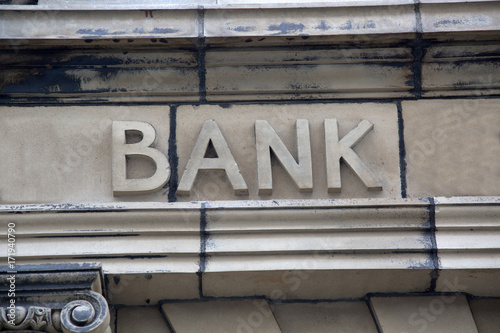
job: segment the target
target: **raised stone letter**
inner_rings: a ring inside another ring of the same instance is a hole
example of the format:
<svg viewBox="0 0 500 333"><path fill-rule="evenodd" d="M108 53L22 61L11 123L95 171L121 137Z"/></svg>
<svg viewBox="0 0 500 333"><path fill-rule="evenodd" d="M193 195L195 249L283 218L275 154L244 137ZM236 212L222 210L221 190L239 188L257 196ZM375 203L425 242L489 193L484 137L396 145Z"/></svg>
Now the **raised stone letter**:
<svg viewBox="0 0 500 333"><path fill-rule="evenodd" d="M114 196L127 195L144 194L154 192L162 188L169 179L170 175L170 166L168 160L164 154L158 150L150 147L154 142L156 135L155 129L149 123L134 121L113 121L112 128L112 142L113 146L112 157L112 184ZM150 178L130 179L126 179L126 156L135 157L147 157L153 160L156 165L156 171ZM143 137L140 142L131 144L126 143L126 131L137 131L142 133Z"/></svg>
<svg viewBox="0 0 500 333"><path fill-rule="evenodd" d="M267 195L272 194L273 184L272 185L271 149L287 173L294 181L300 192L311 192L313 187L311 147L310 142L309 125L308 120L302 119L296 120L298 163L295 160L275 131L267 121L263 120L256 120L255 127L258 173L258 181L259 195Z"/></svg>
<svg viewBox="0 0 500 333"><path fill-rule="evenodd" d="M339 141L338 132L338 125L336 119L325 119L324 125L325 127L326 161L328 193L337 193L341 191L340 166L341 157L347 165L358 177L368 190L382 190L382 186L368 168L359 157L352 149L373 127L373 124L366 120L361 121L356 128L351 131Z"/></svg>
<svg viewBox="0 0 500 333"><path fill-rule="evenodd" d="M244 179L241 174L238 166L218 126L214 120L207 120L203 125L190 157L183 175L177 190L177 194L182 195L189 195L194 182L199 170L204 170L208 171L221 170L225 171L234 190L234 195L248 195L248 188ZM211 141L218 156L214 158L209 158L205 157L208 146Z"/></svg>

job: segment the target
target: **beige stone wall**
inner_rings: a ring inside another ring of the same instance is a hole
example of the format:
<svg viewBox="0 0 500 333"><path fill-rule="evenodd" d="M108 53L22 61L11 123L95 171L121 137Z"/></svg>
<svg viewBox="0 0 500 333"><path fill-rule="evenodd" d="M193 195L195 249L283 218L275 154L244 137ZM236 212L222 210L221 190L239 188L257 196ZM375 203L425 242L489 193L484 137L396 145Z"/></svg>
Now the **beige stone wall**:
<svg viewBox="0 0 500 333"><path fill-rule="evenodd" d="M499 287L500 155L500 70L499 7L496 1L410 1L306 2L190 1L147 2L105 1L97 9L91 1L39 1L38 5L0 5L0 236L6 237L9 224L16 224L16 263L49 271L56 267L102 265L105 295L112 308L112 325L115 332L332 332L497 332ZM125 157L123 152L148 136L150 143ZM0 241L0 259L8 250L8 244ZM137 127L148 128L149 123L155 131L138 133ZM147 182L147 178L158 173L163 179Z"/></svg>

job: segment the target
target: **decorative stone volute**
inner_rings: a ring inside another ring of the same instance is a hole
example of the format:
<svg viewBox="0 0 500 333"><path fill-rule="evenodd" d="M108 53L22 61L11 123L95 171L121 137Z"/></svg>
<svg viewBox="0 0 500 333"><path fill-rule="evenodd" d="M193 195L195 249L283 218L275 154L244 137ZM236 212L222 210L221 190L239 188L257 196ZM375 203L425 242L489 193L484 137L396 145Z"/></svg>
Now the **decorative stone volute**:
<svg viewBox="0 0 500 333"><path fill-rule="evenodd" d="M100 272L96 270L74 271L54 271L50 273L24 270L19 268L17 272L8 276L17 277L14 281L15 291L7 293L8 297L3 297L0 303L0 331L13 332L21 332L76 333L111 333L110 325L110 314L107 302L103 296L97 292L101 290ZM6 280L4 274L0 274L2 281Z"/></svg>

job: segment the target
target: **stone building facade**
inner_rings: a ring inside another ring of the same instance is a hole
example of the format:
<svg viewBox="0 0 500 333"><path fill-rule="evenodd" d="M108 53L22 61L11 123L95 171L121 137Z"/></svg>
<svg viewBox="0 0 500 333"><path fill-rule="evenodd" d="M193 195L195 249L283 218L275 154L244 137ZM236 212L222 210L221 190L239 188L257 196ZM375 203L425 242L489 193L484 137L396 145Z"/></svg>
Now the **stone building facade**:
<svg viewBox="0 0 500 333"><path fill-rule="evenodd" d="M0 2L0 260L0 331L17 332L272 332L499 332L500 320L500 5L499 1L397 0L330 1L190 0L151 1L13 0Z"/></svg>

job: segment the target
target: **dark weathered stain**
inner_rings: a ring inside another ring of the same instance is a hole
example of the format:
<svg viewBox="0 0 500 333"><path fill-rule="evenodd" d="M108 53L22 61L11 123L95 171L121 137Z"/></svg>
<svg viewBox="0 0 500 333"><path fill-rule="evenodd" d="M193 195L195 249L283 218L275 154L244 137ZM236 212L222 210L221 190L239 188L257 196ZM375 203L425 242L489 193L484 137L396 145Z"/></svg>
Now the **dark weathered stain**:
<svg viewBox="0 0 500 333"><path fill-rule="evenodd" d="M158 34L171 34L176 33L180 31L179 29L165 28L154 28L154 29L149 32L149 33Z"/></svg>
<svg viewBox="0 0 500 333"><path fill-rule="evenodd" d="M75 32L80 35L84 35L83 37L88 39L89 38L125 35L131 32L126 31L117 31L111 32L106 29L91 29L85 28L87 29L80 29ZM180 31L179 29L167 28L155 28L149 31L142 28L135 28L132 33L136 34L145 35L170 34L176 33Z"/></svg>
<svg viewBox="0 0 500 333"><path fill-rule="evenodd" d="M370 20L365 23L366 24L355 23L348 21L340 26L340 29L343 30L351 30L370 29L374 29L376 28L376 24L374 21Z"/></svg>
<svg viewBox="0 0 500 333"><path fill-rule="evenodd" d="M450 26L463 25L474 25L480 23L478 24L482 25L489 22L488 21L487 19L483 17L476 17L478 18L470 19L455 19L451 20L447 19L438 21L433 24L433 26L437 28L442 27Z"/></svg>
<svg viewBox="0 0 500 333"><path fill-rule="evenodd" d="M119 285L121 279L120 275L115 275L113 276L113 280L115 284L115 285Z"/></svg>
<svg viewBox="0 0 500 333"><path fill-rule="evenodd" d="M288 90L295 91L306 91L317 90L323 88L319 85L313 84L293 83L289 83L284 87Z"/></svg>
<svg viewBox="0 0 500 333"><path fill-rule="evenodd" d="M77 34L86 35L103 36L110 35L114 35L126 33L123 31L110 33L107 29L94 29L96 30L90 29L80 29L76 31Z"/></svg>
<svg viewBox="0 0 500 333"><path fill-rule="evenodd" d="M288 22L283 22L279 25L270 25L268 28L269 31L278 31L280 32L277 34L281 34L294 33L298 31L303 31L304 27L305 28L304 24L299 24Z"/></svg>
<svg viewBox="0 0 500 333"><path fill-rule="evenodd" d="M80 80L78 78L72 77L66 73L66 69L56 68L49 70L41 68L37 68L26 71L19 72L19 80L12 80L13 84L6 84L1 87L1 92L10 94L13 93L53 93L53 87L58 87L59 91L81 92ZM30 76L25 76L27 72Z"/></svg>
<svg viewBox="0 0 500 333"><path fill-rule="evenodd" d="M322 20L319 25L315 27L315 29L320 30L326 31L332 28L326 21Z"/></svg>
<svg viewBox="0 0 500 333"><path fill-rule="evenodd" d="M434 269L434 263L432 259L431 258L427 258L424 262L416 262L406 268L410 269Z"/></svg>
<svg viewBox="0 0 500 333"><path fill-rule="evenodd" d="M0 5L38 5L38 0L0 0Z"/></svg>
<svg viewBox="0 0 500 333"><path fill-rule="evenodd" d="M256 30L256 26L238 26L236 27L231 29L231 30L239 32L251 32Z"/></svg>

